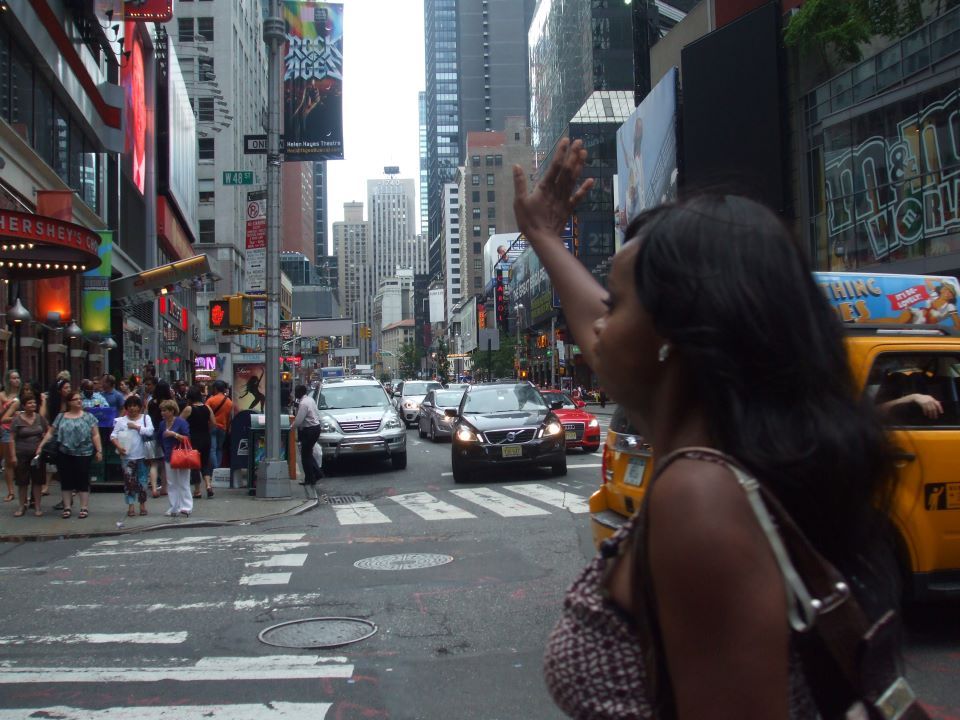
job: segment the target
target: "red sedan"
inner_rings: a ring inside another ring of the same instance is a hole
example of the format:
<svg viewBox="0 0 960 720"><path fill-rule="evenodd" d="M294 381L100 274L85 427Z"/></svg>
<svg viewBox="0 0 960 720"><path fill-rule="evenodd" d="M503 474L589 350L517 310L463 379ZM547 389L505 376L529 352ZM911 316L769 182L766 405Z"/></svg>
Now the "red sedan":
<svg viewBox="0 0 960 720"><path fill-rule="evenodd" d="M548 404L562 403L561 407L554 410L564 427L566 440L566 449L581 448L586 452L594 452L599 449L601 441L599 423L595 416L583 409L585 404L581 401L574 401L566 394L558 390L544 390L540 392Z"/></svg>

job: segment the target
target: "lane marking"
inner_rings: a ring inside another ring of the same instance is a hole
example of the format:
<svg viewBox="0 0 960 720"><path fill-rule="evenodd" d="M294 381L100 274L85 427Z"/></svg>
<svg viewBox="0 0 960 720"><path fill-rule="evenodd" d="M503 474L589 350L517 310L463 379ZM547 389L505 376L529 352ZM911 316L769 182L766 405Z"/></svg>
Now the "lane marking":
<svg viewBox="0 0 960 720"><path fill-rule="evenodd" d="M425 519L430 520L475 519L475 515L467 511L442 501L430 494L420 492L391 496L390 499Z"/></svg>
<svg viewBox="0 0 960 720"><path fill-rule="evenodd" d="M205 602L178 604L153 603L112 605L101 604L49 605L42 605L36 608L36 612L58 612L73 613L79 610L84 611L102 610L111 611L121 609L132 612L151 613L166 611L219 610L224 609L245 610L275 607L311 607L325 598L320 593L306 593L304 594L279 594L264 598L254 598L231 601Z"/></svg>
<svg viewBox="0 0 960 720"><path fill-rule="evenodd" d="M353 503L333 506L338 522L342 525L378 524L389 523L393 522L388 517L375 507L373 503L364 501Z"/></svg>
<svg viewBox="0 0 960 720"><path fill-rule="evenodd" d="M602 467L602 463L592 463L590 464L580 464L572 465L568 464L567 466L568 470L571 469L594 468L598 468Z"/></svg>
<svg viewBox="0 0 960 720"><path fill-rule="evenodd" d="M162 633L136 633L96 634L84 633L53 635L28 635L0 636L0 645L68 644L107 644L111 643L124 644L179 644L185 642L188 636L188 632L166 632Z"/></svg>
<svg viewBox="0 0 960 720"><path fill-rule="evenodd" d="M271 701L263 704L157 706L153 707L116 707L94 710L64 706L41 708L0 709L0 720L22 720L29 717L48 717L60 720L130 720L133 716L140 720L204 720L208 718L238 720L323 720L333 704L327 703L295 703Z"/></svg>
<svg viewBox="0 0 960 720"><path fill-rule="evenodd" d="M132 540L111 540L97 542L89 548L76 553L75 557L103 557L160 553L202 553L221 552L225 549L263 554L280 553L309 546L309 542L302 542L306 535L302 533L278 533L274 534L193 536L181 538L153 538L136 541Z"/></svg>
<svg viewBox="0 0 960 720"><path fill-rule="evenodd" d="M504 486L504 489L555 507L566 509L575 514L581 514L589 512L588 500L578 495L539 484L533 483Z"/></svg>
<svg viewBox="0 0 960 720"><path fill-rule="evenodd" d="M240 681L317 679L328 678L351 678L355 667L347 662L345 657L293 656L277 656L204 658L189 666L129 668L109 667L88 667L82 668L22 666L7 664L0 666L0 684L73 683L87 682L91 683L156 682L169 680L189 682L194 681Z"/></svg>
<svg viewBox="0 0 960 720"><path fill-rule="evenodd" d="M307 554L285 554L283 555L275 555L266 560L257 561L245 563L245 567L302 567L308 556Z"/></svg>
<svg viewBox="0 0 960 720"><path fill-rule="evenodd" d="M238 582L242 585L252 586L273 585L285 585L289 583L292 573L261 573L242 576Z"/></svg>
<svg viewBox="0 0 960 720"><path fill-rule="evenodd" d="M468 501L474 503L503 517L550 515L549 511L542 509L495 491L489 488L482 487L474 489L451 489L451 493Z"/></svg>

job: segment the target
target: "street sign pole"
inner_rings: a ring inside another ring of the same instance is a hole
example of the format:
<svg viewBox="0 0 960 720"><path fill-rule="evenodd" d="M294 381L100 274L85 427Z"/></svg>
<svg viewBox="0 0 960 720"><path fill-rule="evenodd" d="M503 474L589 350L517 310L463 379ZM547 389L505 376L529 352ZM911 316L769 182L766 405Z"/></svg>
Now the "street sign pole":
<svg viewBox="0 0 960 720"><path fill-rule="evenodd" d="M263 20L263 37L268 49L267 178L266 299L266 346L265 359L266 385L265 422L266 458L257 468L257 497L285 497L291 494L290 482L286 462L281 459L280 337L279 318L280 269L279 264L280 249L281 185L281 158L280 151L282 50L285 37L284 21L280 16L279 0L269 0L269 16Z"/></svg>

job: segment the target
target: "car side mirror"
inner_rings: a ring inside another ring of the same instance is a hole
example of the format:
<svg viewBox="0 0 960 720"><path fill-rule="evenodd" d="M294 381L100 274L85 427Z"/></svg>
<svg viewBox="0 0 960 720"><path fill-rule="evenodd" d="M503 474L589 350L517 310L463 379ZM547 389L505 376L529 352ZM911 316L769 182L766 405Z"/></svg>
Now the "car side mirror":
<svg viewBox="0 0 960 720"><path fill-rule="evenodd" d="M457 408L448 408L444 410L444 415L448 417L455 418L459 415Z"/></svg>
<svg viewBox="0 0 960 720"><path fill-rule="evenodd" d="M399 391L394 391L393 393L393 397L397 398L401 397L401 392Z"/></svg>
<svg viewBox="0 0 960 720"><path fill-rule="evenodd" d="M563 401L552 401L550 404L550 408L553 410L557 410L562 409L563 405Z"/></svg>
<svg viewBox="0 0 960 720"><path fill-rule="evenodd" d="M422 402L421 403L421 407L432 407L432 403L431 403L428 401L424 401Z"/></svg>

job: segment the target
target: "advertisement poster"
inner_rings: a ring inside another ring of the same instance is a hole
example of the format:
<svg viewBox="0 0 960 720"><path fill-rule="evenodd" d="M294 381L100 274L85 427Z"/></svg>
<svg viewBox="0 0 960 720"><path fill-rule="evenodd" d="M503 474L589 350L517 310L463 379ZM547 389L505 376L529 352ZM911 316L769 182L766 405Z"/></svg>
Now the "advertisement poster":
<svg viewBox="0 0 960 720"><path fill-rule="evenodd" d="M960 283L952 277L914 275L816 272L814 276L825 295L844 322L871 323L945 325L960 327L957 309L957 298L960 293Z"/></svg>
<svg viewBox="0 0 960 720"><path fill-rule="evenodd" d="M292 162L342 159L344 155L342 105L343 63L343 4L312 2L293 2L288 0L282 3L287 39L285 48L283 88L284 99L285 159Z"/></svg>
<svg viewBox="0 0 960 720"><path fill-rule="evenodd" d="M631 221L645 210L675 197L677 186L677 146L676 121L678 73L676 68L671 68L646 97L617 132L617 185L618 215L616 246L622 245L624 232Z"/></svg>
<svg viewBox="0 0 960 720"><path fill-rule="evenodd" d="M232 398L235 412L249 410L255 413L265 413L265 391L266 385L264 364L235 364Z"/></svg>
<svg viewBox="0 0 960 720"><path fill-rule="evenodd" d="M113 232L103 231L99 233L101 240L98 253L101 261L100 267L84 272L82 279L81 302L82 306L81 315L85 334L93 336L109 336L111 331L111 296L109 283L112 272L112 258Z"/></svg>
<svg viewBox="0 0 960 720"><path fill-rule="evenodd" d="M136 23L127 21L124 30L131 55L121 69L121 83L124 93L124 155L125 169L129 174L130 178L141 194L145 191L146 138L147 118L146 95L142 42L137 31Z"/></svg>

